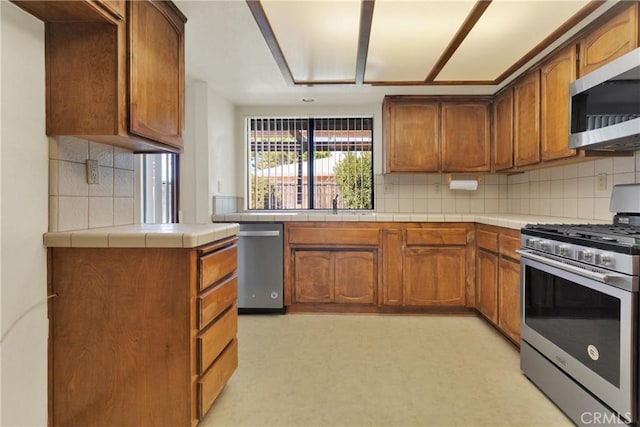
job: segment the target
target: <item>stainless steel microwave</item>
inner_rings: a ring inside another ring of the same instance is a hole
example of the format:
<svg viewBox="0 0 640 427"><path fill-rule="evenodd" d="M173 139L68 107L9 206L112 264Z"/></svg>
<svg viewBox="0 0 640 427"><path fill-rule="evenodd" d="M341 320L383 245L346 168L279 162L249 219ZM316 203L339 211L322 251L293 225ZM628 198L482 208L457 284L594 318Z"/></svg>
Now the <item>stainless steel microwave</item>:
<svg viewBox="0 0 640 427"><path fill-rule="evenodd" d="M588 150L605 151L617 151L640 150L640 47L589 73L570 84L570 126L569 147Z"/></svg>

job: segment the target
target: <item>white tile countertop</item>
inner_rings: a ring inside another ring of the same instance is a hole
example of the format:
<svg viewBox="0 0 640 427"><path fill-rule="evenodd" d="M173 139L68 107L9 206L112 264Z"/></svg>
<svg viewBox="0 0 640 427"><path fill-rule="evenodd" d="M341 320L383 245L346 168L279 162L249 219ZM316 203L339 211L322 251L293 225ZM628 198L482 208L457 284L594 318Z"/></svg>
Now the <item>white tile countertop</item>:
<svg viewBox="0 0 640 427"><path fill-rule="evenodd" d="M334 214L323 212L247 212L212 216L213 221L224 222L230 221L237 222L319 222L325 221L330 222L473 222L515 229L519 229L528 224L585 224L608 223L611 221L591 220L576 218L571 218L513 214L421 214L385 213L381 214L369 212L363 213L342 213Z"/></svg>
<svg viewBox="0 0 640 427"><path fill-rule="evenodd" d="M208 224L139 224L60 232L50 232L43 235L44 245L48 247L81 247L104 248L108 247L131 248L192 248L236 235L239 230L239 225L232 223L212 223Z"/></svg>

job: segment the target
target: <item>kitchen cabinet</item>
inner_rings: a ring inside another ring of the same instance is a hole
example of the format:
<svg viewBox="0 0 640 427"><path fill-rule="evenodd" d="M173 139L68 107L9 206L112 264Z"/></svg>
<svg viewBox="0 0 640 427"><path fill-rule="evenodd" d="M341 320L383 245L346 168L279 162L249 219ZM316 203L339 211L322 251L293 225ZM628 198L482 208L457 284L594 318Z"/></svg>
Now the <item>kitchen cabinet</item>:
<svg viewBox="0 0 640 427"><path fill-rule="evenodd" d="M466 284L467 270L466 265L467 253L466 249L467 239L467 230L463 228L438 228L423 229L408 228L406 232L407 238L404 253L404 280L405 304L411 306L420 306L443 305L464 306L466 302Z"/></svg>
<svg viewBox="0 0 640 427"><path fill-rule="evenodd" d="M541 68L541 141L542 160L545 161L561 159L571 157L577 154L576 150L568 148L569 138L569 110L570 100L568 88L570 83L576 79L576 49L575 45L569 45L544 62Z"/></svg>
<svg viewBox="0 0 640 427"><path fill-rule="evenodd" d="M298 227L286 224L285 231L287 245L285 265L285 290L285 302L289 304L327 303L348 304L375 304L377 300L378 270L378 253L379 231L374 228L346 227L338 229L322 229L311 226L302 226Z"/></svg>
<svg viewBox="0 0 640 427"><path fill-rule="evenodd" d="M402 306L404 302L403 282L404 278L403 258L402 254L404 243L404 230L397 227L389 228L385 227L382 231L382 294L382 304L389 306Z"/></svg>
<svg viewBox="0 0 640 427"><path fill-rule="evenodd" d="M489 99L484 97L469 98L402 96L387 96L383 102L384 126L385 172L478 172L490 170L490 142Z"/></svg>
<svg viewBox="0 0 640 427"><path fill-rule="evenodd" d="M441 106L441 120L442 168L443 172L490 172L491 164L489 102L444 102Z"/></svg>
<svg viewBox="0 0 640 427"><path fill-rule="evenodd" d="M435 102L426 102L418 100L405 100L386 97L383 103L385 138L385 172L436 172L440 170L439 104Z"/></svg>
<svg viewBox="0 0 640 427"><path fill-rule="evenodd" d="M493 135L494 165L494 171L500 171L513 168L513 156L514 132L513 115L514 111L513 98L513 88L510 87L495 97L493 105L493 126L494 130Z"/></svg>
<svg viewBox="0 0 640 427"><path fill-rule="evenodd" d="M51 425L195 425L209 409L237 367L237 318L236 239L232 237L194 248L49 248L49 293L55 296L49 300L50 336L49 418Z"/></svg>
<svg viewBox="0 0 640 427"><path fill-rule="evenodd" d="M629 1L622 9L616 9L615 14L599 24L579 40L580 51L579 72L579 77L583 76L618 57L623 55L638 47L639 39L639 24L638 20L639 6L637 1Z"/></svg>
<svg viewBox="0 0 640 427"><path fill-rule="evenodd" d="M71 135L131 149L137 152L181 152L183 145L182 135L184 124L184 30L186 18L173 3L147 0L126 2L125 10L121 1L113 0L90 6L113 18L102 22L62 21L54 20L45 23L46 109L46 131L49 136ZM115 17L124 11L124 19Z"/></svg>
<svg viewBox="0 0 640 427"><path fill-rule="evenodd" d="M47 22L106 22L115 23L119 20L123 19L125 15L125 0L59 0L55 1L45 0L41 1L35 0L11 0L11 2L41 20Z"/></svg>
<svg viewBox="0 0 640 427"><path fill-rule="evenodd" d="M540 162L540 70L534 70L513 86L514 100L514 116L513 120L514 132L514 166L518 167L535 164Z"/></svg>
<svg viewBox="0 0 640 427"><path fill-rule="evenodd" d="M519 255L515 252L520 246L519 231L516 230L477 224L476 229L476 309L492 324L519 346L520 314L520 272Z"/></svg>

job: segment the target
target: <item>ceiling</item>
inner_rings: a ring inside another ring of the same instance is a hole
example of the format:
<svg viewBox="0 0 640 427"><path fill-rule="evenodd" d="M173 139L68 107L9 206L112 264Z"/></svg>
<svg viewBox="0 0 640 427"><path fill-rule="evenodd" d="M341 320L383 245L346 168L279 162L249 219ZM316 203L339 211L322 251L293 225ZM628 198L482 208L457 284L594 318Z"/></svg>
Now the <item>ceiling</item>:
<svg viewBox="0 0 640 427"><path fill-rule="evenodd" d="M543 0L446 1L422 0L403 1L317 0L275 1L214 0L206 1L177 0L176 4L188 18L186 30L186 74L188 79L206 81L211 89L237 105L302 105L302 98L313 98L318 105L358 104L380 102L385 94L492 94L547 53L612 6L617 1L591 2L584 0L547 1Z"/></svg>

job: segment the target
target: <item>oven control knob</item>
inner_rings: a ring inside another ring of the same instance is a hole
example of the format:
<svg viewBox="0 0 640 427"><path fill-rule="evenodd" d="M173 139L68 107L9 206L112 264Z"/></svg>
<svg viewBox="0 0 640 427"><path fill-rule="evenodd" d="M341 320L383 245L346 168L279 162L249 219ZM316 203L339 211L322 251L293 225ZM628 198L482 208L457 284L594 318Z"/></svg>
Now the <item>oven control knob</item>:
<svg viewBox="0 0 640 427"><path fill-rule="evenodd" d="M548 252L550 248L550 243L547 241L541 241L539 245L540 250Z"/></svg>
<svg viewBox="0 0 640 427"><path fill-rule="evenodd" d="M526 246L532 248L536 248L537 244L538 243L540 239L535 238L531 238L526 240Z"/></svg>
<svg viewBox="0 0 640 427"><path fill-rule="evenodd" d="M558 254L565 257L569 257L571 254L571 247L567 245L559 245L558 248Z"/></svg>
<svg viewBox="0 0 640 427"><path fill-rule="evenodd" d="M578 252L578 259L585 262L592 263L594 262L594 253L587 250L583 250Z"/></svg>
<svg viewBox="0 0 640 427"><path fill-rule="evenodd" d="M609 254L603 253L596 257L597 263L598 264L604 266L613 267L613 257Z"/></svg>

